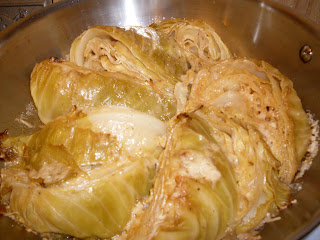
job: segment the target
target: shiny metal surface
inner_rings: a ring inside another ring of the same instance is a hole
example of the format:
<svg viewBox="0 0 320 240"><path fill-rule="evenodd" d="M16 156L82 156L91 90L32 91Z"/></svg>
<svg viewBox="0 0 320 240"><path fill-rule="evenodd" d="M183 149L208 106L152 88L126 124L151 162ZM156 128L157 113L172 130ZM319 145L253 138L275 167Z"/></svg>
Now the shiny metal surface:
<svg viewBox="0 0 320 240"><path fill-rule="evenodd" d="M213 26L232 51L238 56L246 56L265 60L273 64L293 80L296 89L303 102L305 109L309 110L314 114L316 119L320 119L320 29L309 22L268 1L240 0L204 0L200 1L188 0L88 0L73 1L69 0L58 3L33 16L29 16L21 23L8 28L0 34L0 131L8 128L11 135L34 132L36 129L29 129L15 120L19 117L36 125L38 120L32 107L32 102L29 90L29 76L35 63L52 56L63 57L67 54L71 43L75 37L90 26L101 24L110 25L147 25L152 22L175 17L201 19ZM293 196L299 201L281 213L282 220L267 224L262 232L263 239L299 239L311 230L320 222L320 159L318 154L311 168L300 181L304 184L302 190ZM40 239L31 233L27 233L19 226L7 218L0 217L0 239ZM307 44L313 51L312 61L304 64L300 58L300 49Z"/></svg>

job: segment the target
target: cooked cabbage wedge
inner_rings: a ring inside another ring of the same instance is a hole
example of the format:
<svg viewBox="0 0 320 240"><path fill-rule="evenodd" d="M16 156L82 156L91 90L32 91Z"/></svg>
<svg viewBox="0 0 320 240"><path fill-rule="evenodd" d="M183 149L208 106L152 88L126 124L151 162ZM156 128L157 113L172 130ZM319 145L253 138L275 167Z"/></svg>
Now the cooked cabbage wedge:
<svg viewBox="0 0 320 240"><path fill-rule="evenodd" d="M262 135L255 128L250 126L244 127L242 123L234 119L231 119L218 109L202 107L203 108L189 115L196 119L202 119L201 125L206 132L215 140L230 164L238 187L239 209L235 217L238 221L236 228L237 233L244 233L258 226L268 213L273 216L279 208L284 208L289 204L290 194L290 187L279 178L278 173L279 163L272 154L268 146L263 139Z"/></svg>
<svg viewBox="0 0 320 240"><path fill-rule="evenodd" d="M280 162L279 173L282 180L288 184L292 181L310 142L311 130L307 116L302 107L301 102L294 89L291 81L270 65L263 61L257 61L245 59L236 59L223 61L209 68L205 68L195 75L190 74L188 81L193 84L191 90L188 103L185 108L186 111L194 111L204 106L210 110L218 108L220 112L224 113L226 118L233 119L248 128L249 126L257 129L262 135L264 140L270 148L275 158Z"/></svg>
<svg viewBox="0 0 320 240"><path fill-rule="evenodd" d="M8 137L6 133L1 136L1 156L7 156L6 167L1 170L1 203L7 205L7 214L25 225L24 226L40 233L47 233L51 232L70 235L82 238L94 237L103 238L108 238L122 232L124 227L130 219L132 210L138 200L147 196L151 187L157 161L162 148L159 144L159 137L165 136L166 130L163 122L149 115L126 108L117 108L101 107L88 109L84 111L76 111L49 123L40 131L30 136Z"/></svg>
<svg viewBox="0 0 320 240"><path fill-rule="evenodd" d="M176 42L172 39L163 34L158 34L154 29L146 27L129 27L125 28L105 26L97 26L90 28L78 37L72 44L70 51L70 60L78 65L95 70L104 70L110 72L118 72L127 73L131 75L134 74L143 81L149 81L153 83L155 88L159 91L164 92L172 87L176 82L180 81L180 77L188 71L188 66L186 57Z"/></svg>
<svg viewBox="0 0 320 240"><path fill-rule="evenodd" d="M129 107L152 115L162 120L168 120L174 116L176 111L176 102L173 93L168 92L164 94L160 94L154 90L152 85L140 81L135 77L119 73L109 72L97 72L86 68L80 67L71 62L59 60L52 58L39 63L35 66L31 75L30 87L32 96L40 119L43 123L47 123L59 116L69 113L75 105L79 109L83 109L88 107L105 105Z"/></svg>
<svg viewBox="0 0 320 240"><path fill-rule="evenodd" d="M185 19L170 19L158 23L154 23L149 26L153 28L158 32L163 33L173 38L186 52L188 63L194 71L198 71L204 66L211 65L215 63L219 60L223 60L231 58L232 56L229 50L215 31L209 25L202 21L197 20Z"/></svg>
<svg viewBox="0 0 320 240"><path fill-rule="evenodd" d="M46 237L52 238L52 233L87 239L140 240L199 240L244 239L290 204L290 186L311 144L311 126L291 81L266 62L234 57L212 28L202 21L183 19L171 19L145 27L117 27L97 26L91 28L74 40L70 52L70 61L51 58L36 65L31 76L31 92L41 120L46 124L42 130L30 136L9 137L6 131L0 135L0 158L4 160L5 166L1 171L1 204L5 206L5 214Z"/></svg>
<svg viewBox="0 0 320 240"><path fill-rule="evenodd" d="M219 239L226 235L226 231L234 226L234 220L238 209L237 198L237 186L230 165L220 148L210 135L203 131L197 120L183 117L177 122L175 122L169 131L167 146L159 158L160 165L150 197L142 204L146 207L136 212L137 216L128 228L125 234L118 239L174 239L178 240L193 239Z"/></svg>

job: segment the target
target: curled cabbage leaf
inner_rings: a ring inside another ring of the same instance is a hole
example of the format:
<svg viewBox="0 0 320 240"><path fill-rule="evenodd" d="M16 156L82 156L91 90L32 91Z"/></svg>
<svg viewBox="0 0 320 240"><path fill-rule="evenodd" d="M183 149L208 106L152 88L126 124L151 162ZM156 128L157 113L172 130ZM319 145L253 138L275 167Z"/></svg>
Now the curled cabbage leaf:
<svg viewBox="0 0 320 240"><path fill-rule="evenodd" d="M95 237L102 238L108 238L120 233L131 217L132 209L138 200L148 195L152 182L158 157L163 148L159 144L159 137L165 136L166 130L163 122L149 115L125 108L98 107L74 112L50 122L40 131L30 136L9 137L4 133L1 137L1 151L0 156L6 156L6 167L1 170L1 203L7 206L7 215L24 224L24 226L40 233L47 233L51 232L70 235L81 238Z"/></svg>
<svg viewBox="0 0 320 240"><path fill-rule="evenodd" d="M188 63L194 71L199 71L202 67L214 64L217 60L223 60L231 58L231 54L229 50L218 35L214 30L214 29L204 22L199 20L183 19L170 19L158 23L154 23L149 26L153 28L158 32L163 33L173 38L186 52Z"/></svg>
<svg viewBox="0 0 320 240"><path fill-rule="evenodd" d="M153 83L155 88L159 91L165 91L181 79L180 78L188 69L187 61L184 53L176 42L172 39L163 34L158 34L154 29L146 27L129 27L125 28L105 26L96 26L89 29L79 36L72 44L70 51L70 60L76 64L84 67L99 71L104 70L110 72L118 72L127 73L130 75L134 74L143 81L149 81Z"/></svg>
<svg viewBox="0 0 320 240"><path fill-rule="evenodd" d="M31 75L30 87L32 96L40 119L43 123L47 123L59 116L69 113L75 105L79 109L83 109L89 107L106 105L128 107L150 114L162 120L167 120L173 117L176 111L176 101L172 93L161 94L153 90L153 86L134 77L120 73L108 72L98 72L78 66L73 63L52 58L39 63L35 66Z"/></svg>
<svg viewBox="0 0 320 240"><path fill-rule="evenodd" d="M190 74L188 81L193 84L190 93L189 100L185 107L185 111L194 111L204 106L211 110L218 108L221 113L225 114L225 118L233 119L246 127L250 126L257 129L260 132L275 158L280 162L279 173L282 180L288 184L292 181L310 142L311 131L307 116L302 107L301 102L294 89L291 81L270 65L263 61L258 61L243 59L236 59L223 61L209 68L202 69L199 73L195 75Z"/></svg>

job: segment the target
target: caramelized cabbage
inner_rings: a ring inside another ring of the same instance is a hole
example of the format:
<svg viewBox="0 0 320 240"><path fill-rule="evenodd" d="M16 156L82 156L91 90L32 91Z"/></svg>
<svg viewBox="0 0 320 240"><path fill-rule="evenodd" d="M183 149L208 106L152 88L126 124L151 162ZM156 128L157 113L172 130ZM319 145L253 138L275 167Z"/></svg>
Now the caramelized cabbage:
<svg viewBox="0 0 320 240"><path fill-rule="evenodd" d="M263 61L255 61L244 59L237 59L233 60L226 60L209 68L203 69L193 78L188 80L193 83L190 94L189 101L186 106L186 111L193 111L204 106L211 110L216 108L226 116L222 118L233 119L239 122L247 128L251 127L255 128L260 132L275 158L280 162L279 173L282 180L288 184L292 181L310 142L311 130L307 118L307 116L302 107L301 102L292 86L292 82L271 66Z"/></svg>
<svg viewBox="0 0 320 240"><path fill-rule="evenodd" d="M145 207L138 213L132 224L123 236L119 237L126 239L174 239L178 240L191 239L219 239L225 235L228 228L234 226L234 220L238 209L237 198L237 186L231 170L231 167L217 143L206 132L202 131L202 127L197 120L182 117L179 121L174 123L170 130L168 137L167 147L162 153L159 160L160 164L153 188L149 198L144 203Z"/></svg>
<svg viewBox="0 0 320 240"><path fill-rule="evenodd" d="M290 190L289 185L280 180L278 173L279 163L272 154L268 146L263 139L262 135L254 128L250 126L245 127L235 119L230 119L223 113L216 109L203 107L203 108L190 115L195 118L202 118L201 124L216 142L231 165L233 174L238 186L239 209L235 218L238 222L236 229L237 233L244 233L258 226L268 213L274 214L277 208L284 208L289 204L290 194Z"/></svg>

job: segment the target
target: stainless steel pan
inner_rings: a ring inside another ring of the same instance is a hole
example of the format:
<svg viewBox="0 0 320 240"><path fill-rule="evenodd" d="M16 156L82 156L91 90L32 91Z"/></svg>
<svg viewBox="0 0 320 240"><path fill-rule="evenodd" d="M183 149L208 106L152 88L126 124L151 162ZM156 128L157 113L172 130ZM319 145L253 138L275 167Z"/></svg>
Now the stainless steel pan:
<svg viewBox="0 0 320 240"><path fill-rule="evenodd" d="M21 22L10 27L0 34L0 130L9 129L11 135L17 135L23 133L31 133L35 129L29 129L15 120L19 117L33 123L38 122L29 91L29 76L35 63L52 56L63 57L67 54L72 40L90 26L101 24L110 25L147 25L155 21L176 17L185 18L201 19L213 26L232 51L238 56L246 56L268 61L277 67L293 80L296 89L303 102L305 109L309 110L320 120L320 28L296 15L286 11L279 5L272 4L268 1L237 0L106 0L74 0L61 2L25 19ZM319 155L315 158L311 168L302 179L303 185L302 191L294 195L298 202L281 213L282 220L273 223L267 224L262 232L263 239L299 239L313 229L320 221L320 159ZM0 217L0 239L40 239L35 235L27 232L20 226L5 217ZM300 58L300 49L307 44L312 49L313 55L311 61L304 63Z"/></svg>

